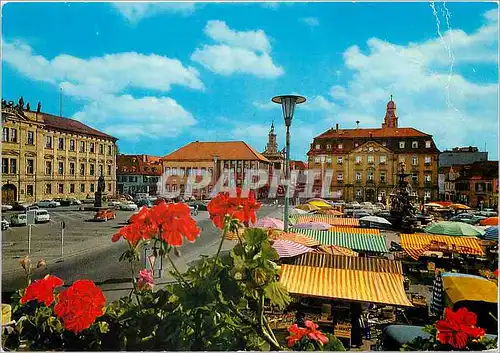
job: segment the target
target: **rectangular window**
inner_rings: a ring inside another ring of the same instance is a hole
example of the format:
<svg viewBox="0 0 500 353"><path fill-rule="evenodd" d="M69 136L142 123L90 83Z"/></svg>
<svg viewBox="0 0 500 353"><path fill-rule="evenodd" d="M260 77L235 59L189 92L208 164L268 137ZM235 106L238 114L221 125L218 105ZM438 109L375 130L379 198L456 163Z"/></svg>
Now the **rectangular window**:
<svg viewBox="0 0 500 353"><path fill-rule="evenodd" d="M81 153L85 152L85 143L84 141L80 141L80 145L79 152L83 152Z"/></svg>
<svg viewBox="0 0 500 353"><path fill-rule="evenodd" d="M26 188L26 192L27 196L33 196L34 194L34 190L33 185L27 185Z"/></svg>
<svg viewBox="0 0 500 353"><path fill-rule="evenodd" d="M418 141L413 141L412 144L412 148L418 148Z"/></svg>
<svg viewBox="0 0 500 353"><path fill-rule="evenodd" d="M111 156L112 154L112 146L108 146L108 155Z"/></svg>
<svg viewBox="0 0 500 353"><path fill-rule="evenodd" d="M412 181L414 184L418 184L418 174L412 174Z"/></svg>
<svg viewBox="0 0 500 353"><path fill-rule="evenodd" d="M109 165L107 167L107 175L110 176L111 176L112 172L112 167L113 166Z"/></svg>
<svg viewBox="0 0 500 353"><path fill-rule="evenodd" d="M94 192L94 183L91 183L90 186L90 192Z"/></svg>
<svg viewBox="0 0 500 353"><path fill-rule="evenodd" d="M424 191L424 196L426 199L430 199L431 197L431 191L427 190Z"/></svg>
<svg viewBox="0 0 500 353"><path fill-rule="evenodd" d="M381 183L385 183L386 181L386 173L381 171L380 174L380 179Z"/></svg>
<svg viewBox="0 0 500 353"><path fill-rule="evenodd" d="M357 191L356 189L356 196L358 197L362 197L362 190L358 189Z"/></svg>
<svg viewBox="0 0 500 353"><path fill-rule="evenodd" d="M75 174L75 163L71 162L70 161L69 166L70 175L74 176Z"/></svg>
<svg viewBox="0 0 500 353"><path fill-rule="evenodd" d="M51 175L52 173L52 162L50 161L46 161L45 166L45 174L47 175Z"/></svg>
<svg viewBox="0 0 500 353"><path fill-rule="evenodd" d="M372 155L368 155L367 159L369 164L373 164L374 162L374 156Z"/></svg>
<svg viewBox="0 0 500 353"><path fill-rule="evenodd" d="M316 158L315 156L314 161L316 164L320 164L321 162L321 158L317 157Z"/></svg>
<svg viewBox="0 0 500 353"><path fill-rule="evenodd" d="M430 183L431 181L431 176L430 174L426 174L424 177L424 179L426 183Z"/></svg>
<svg viewBox="0 0 500 353"><path fill-rule="evenodd" d="M386 156L384 155L380 155L380 164L385 164L386 162Z"/></svg>
<svg viewBox="0 0 500 353"><path fill-rule="evenodd" d="M86 164L82 163L80 165L80 175L83 176L85 175L85 165Z"/></svg>
<svg viewBox="0 0 500 353"><path fill-rule="evenodd" d="M133 176L129 176L128 178L129 182L134 182L134 177Z"/></svg>
<svg viewBox="0 0 500 353"><path fill-rule="evenodd" d="M112 184L108 183L108 192L111 192L112 190L111 185Z"/></svg>
<svg viewBox="0 0 500 353"><path fill-rule="evenodd" d="M75 140L71 139L70 141L69 148L70 151L75 151Z"/></svg>
<svg viewBox="0 0 500 353"><path fill-rule="evenodd" d="M17 143L17 129L13 128L11 130L11 137L10 141L14 143Z"/></svg>
<svg viewBox="0 0 500 353"><path fill-rule="evenodd" d="M34 132L32 131L28 131L27 134L27 144L32 145L34 145Z"/></svg>
<svg viewBox="0 0 500 353"><path fill-rule="evenodd" d="M70 193L75 193L75 184L70 184Z"/></svg>
<svg viewBox="0 0 500 353"><path fill-rule="evenodd" d="M103 176L104 175L103 172L103 165L99 165L99 176Z"/></svg>
<svg viewBox="0 0 500 353"><path fill-rule="evenodd" d="M9 140L9 128L5 127L3 129L2 142L8 142Z"/></svg>
<svg viewBox="0 0 500 353"><path fill-rule="evenodd" d="M342 181L343 179L343 173L338 173L337 175L337 179L338 181Z"/></svg>
<svg viewBox="0 0 500 353"><path fill-rule="evenodd" d="M12 174L16 174L17 172L17 160L15 159L10 159L10 173Z"/></svg>
<svg viewBox="0 0 500 353"><path fill-rule="evenodd" d="M60 138L62 137L58 138L58 150L64 150L64 138Z"/></svg>
<svg viewBox="0 0 500 353"><path fill-rule="evenodd" d="M359 182L363 179L362 178L361 172L356 172L356 181Z"/></svg>
<svg viewBox="0 0 500 353"><path fill-rule="evenodd" d="M58 173L59 175L63 175L64 173L64 162L58 162Z"/></svg>
<svg viewBox="0 0 500 353"><path fill-rule="evenodd" d="M418 166L418 158L417 156L413 156L412 159L412 165L414 166Z"/></svg>
<svg viewBox="0 0 500 353"><path fill-rule="evenodd" d="M34 160L32 159L27 159L26 173L29 174L34 174Z"/></svg>
<svg viewBox="0 0 500 353"><path fill-rule="evenodd" d="M426 156L424 159L425 165L431 165L431 158L430 156Z"/></svg>
<svg viewBox="0 0 500 353"><path fill-rule="evenodd" d="M361 164L362 157L360 156L356 156L355 164L356 163L357 164Z"/></svg>
<svg viewBox="0 0 500 353"><path fill-rule="evenodd" d="M337 146L339 150L343 149L343 144L338 144L338 146Z"/></svg>
<svg viewBox="0 0 500 353"><path fill-rule="evenodd" d="M45 190L45 194L52 194L52 188L51 184L46 184Z"/></svg>
<svg viewBox="0 0 500 353"><path fill-rule="evenodd" d="M319 150L320 148L320 144L316 144L316 150Z"/></svg>
<svg viewBox="0 0 500 353"><path fill-rule="evenodd" d="M58 184L58 192L59 194L63 194L64 192L64 184Z"/></svg>
<svg viewBox="0 0 500 353"><path fill-rule="evenodd" d="M85 184L81 183L83 184L80 184L80 192L85 192Z"/></svg>
<svg viewBox="0 0 500 353"><path fill-rule="evenodd" d="M90 164L90 175L93 176L94 176L95 172L95 166L94 164Z"/></svg>
<svg viewBox="0 0 500 353"><path fill-rule="evenodd" d="M329 164L331 164L331 158L329 157L326 158L326 163Z"/></svg>
<svg viewBox="0 0 500 353"><path fill-rule="evenodd" d="M327 144L326 147L327 150L331 150L331 146L332 148L331 144Z"/></svg>
<svg viewBox="0 0 500 353"><path fill-rule="evenodd" d="M399 144L399 148L404 149L405 147L405 142L404 141L400 141Z"/></svg>
<svg viewBox="0 0 500 353"><path fill-rule="evenodd" d="M427 148L431 148L431 140L430 142L429 140L425 142L425 147Z"/></svg>
<svg viewBox="0 0 500 353"><path fill-rule="evenodd" d="M104 148L103 144L100 144L99 147L99 154L104 154Z"/></svg>
<svg viewBox="0 0 500 353"><path fill-rule="evenodd" d="M337 157L337 164L338 164L342 165L343 163L343 158L344 157L341 156Z"/></svg>
<svg viewBox="0 0 500 353"><path fill-rule="evenodd" d="M8 158L2 158L2 174L6 174L10 173L8 171L9 165L8 165L9 163Z"/></svg>
<svg viewBox="0 0 500 353"><path fill-rule="evenodd" d="M373 181L374 177L374 173L371 171L370 170L367 174L367 180L369 181Z"/></svg>
<svg viewBox="0 0 500 353"><path fill-rule="evenodd" d="M46 136L45 147L46 148L50 148L48 149L52 148L52 136Z"/></svg>
<svg viewBox="0 0 500 353"><path fill-rule="evenodd" d="M90 142L89 149L90 153L94 153L94 143L92 142Z"/></svg>

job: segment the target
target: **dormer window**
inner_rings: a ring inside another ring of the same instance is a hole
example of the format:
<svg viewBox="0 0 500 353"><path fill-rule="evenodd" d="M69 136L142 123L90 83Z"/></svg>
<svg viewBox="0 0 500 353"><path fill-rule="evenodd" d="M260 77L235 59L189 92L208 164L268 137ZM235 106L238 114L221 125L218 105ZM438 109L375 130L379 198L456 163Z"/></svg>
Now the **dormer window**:
<svg viewBox="0 0 500 353"><path fill-rule="evenodd" d="M385 142L386 141L382 142L382 146L384 146L384 147L388 144Z"/></svg>
<svg viewBox="0 0 500 353"><path fill-rule="evenodd" d="M332 145L331 144L327 144L326 147L327 150L331 150Z"/></svg>
<svg viewBox="0 0 500 353"><path fill-rule="evenodd" d="M412 144L412 148L418 148L418 141L413 141Z"/></svg>
<svg viewBox="0 0 500 353"><path fill-rule="evenodd" d="M404 141L400 141L399 143L399 147L400 149L404 149L405 147L405 142Z"/></svg>
<svg viewBox="0 0 500 353"><path fill-rule="evenodd" d="M320 146L321 148L320 144L316 144L315 148L316 150L320 150Z"/></svg>
<svg viewBox="0 0 500 353"><path fill-rule="evenodd" d="M339 150L343 149L343 144L338 144L338 149L341 149Z"/></svg>
<svg viewBox="0 0 500 353"><path fill-rule="evenodd" d="M425 142L425 148L431 148L431 140L430 142L429 140Z"/></svg>
<svg viewBox="0 0 500 353"><path fill-rule="evenodd" d="M355 148L359 146L359 143L355 143L354 146Z"/></svg>

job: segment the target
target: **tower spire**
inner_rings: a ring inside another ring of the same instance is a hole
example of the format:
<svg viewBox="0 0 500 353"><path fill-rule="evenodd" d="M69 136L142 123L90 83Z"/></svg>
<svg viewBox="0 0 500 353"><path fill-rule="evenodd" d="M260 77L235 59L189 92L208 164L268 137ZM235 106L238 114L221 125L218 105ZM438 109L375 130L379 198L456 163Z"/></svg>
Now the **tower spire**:
<svg viewBox="0 0 500 353"><path fill-rule="evenodd" d="M396 105L394 101L393 100L393 96L391 93L390 97L390 101L387 104L386 108L386 112L383 124L382 123L382 128L397 128L398 126L398 118L396 112Z"/></svg>

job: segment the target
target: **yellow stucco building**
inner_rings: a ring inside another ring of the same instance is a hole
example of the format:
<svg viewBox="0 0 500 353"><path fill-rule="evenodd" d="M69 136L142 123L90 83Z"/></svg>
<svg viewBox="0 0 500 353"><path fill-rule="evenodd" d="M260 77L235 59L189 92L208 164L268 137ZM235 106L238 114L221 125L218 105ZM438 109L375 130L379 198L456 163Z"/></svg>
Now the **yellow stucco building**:
<svg viewBox="0 0 500 353"><path fill-rule="evenodd" d="M45 199L61 197L73 197L81 199L89 196L93 197L97 187L97 180L100 175L104 175L106 192L109 197L116 193L116 138L92 128L78 121L41 112L40 102L34 112L29 106L25 107L22 98L18 105L2 100L2 204L11 204L15 202L35 202Z"/></svg>

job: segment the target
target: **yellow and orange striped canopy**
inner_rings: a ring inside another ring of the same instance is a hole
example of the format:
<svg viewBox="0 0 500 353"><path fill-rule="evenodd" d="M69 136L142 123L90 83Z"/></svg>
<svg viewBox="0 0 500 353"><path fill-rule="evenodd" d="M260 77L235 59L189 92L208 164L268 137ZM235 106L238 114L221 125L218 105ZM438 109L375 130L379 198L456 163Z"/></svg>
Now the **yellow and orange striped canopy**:
<svg viewBox="0 0 500 353"><path fill-rule="evenodd" d="M482 256L484 253L480 245L478 238L474 237L459 237L428 234L400 234L401 245L404 251L411 257L417 260L424 252L435 249L437 245L445 247L452 252L456 253Z"/></svg>
<svg viewBox="0 0 500 353"><path fill-rule="evenodd" d="M327 223L333 226L355 227L359 227L359 220L355 218L340 218L333 215L317 214L311 215L298 215L294 216L296 223L319 222L323 223Z"/></svg>

